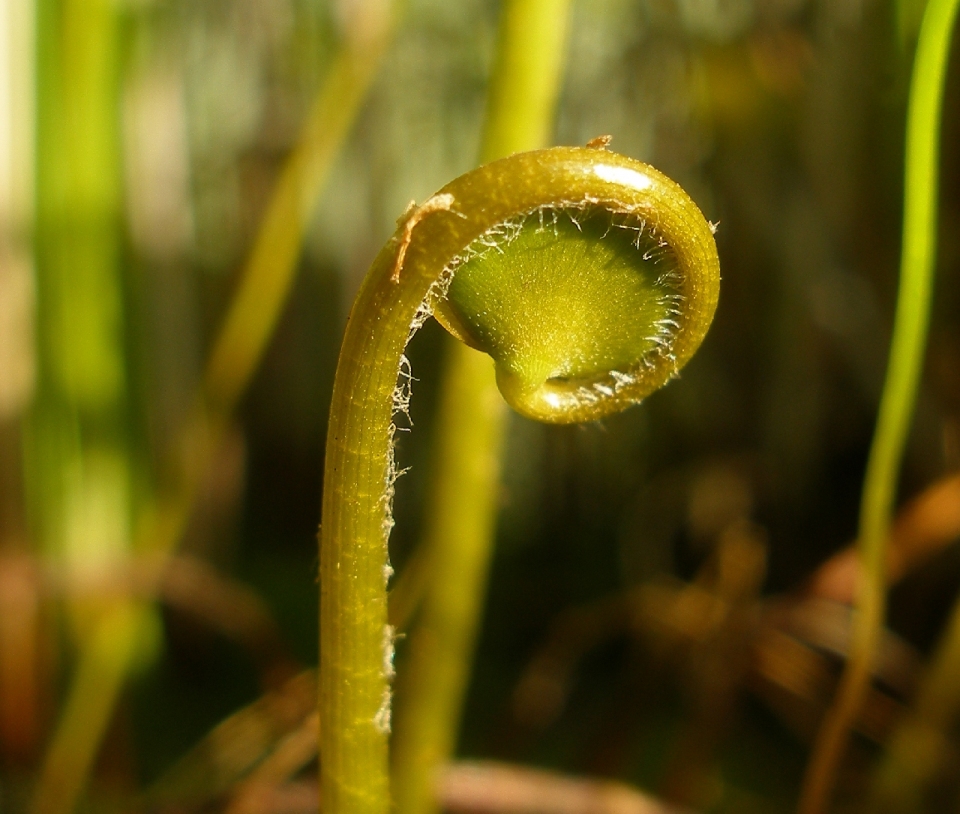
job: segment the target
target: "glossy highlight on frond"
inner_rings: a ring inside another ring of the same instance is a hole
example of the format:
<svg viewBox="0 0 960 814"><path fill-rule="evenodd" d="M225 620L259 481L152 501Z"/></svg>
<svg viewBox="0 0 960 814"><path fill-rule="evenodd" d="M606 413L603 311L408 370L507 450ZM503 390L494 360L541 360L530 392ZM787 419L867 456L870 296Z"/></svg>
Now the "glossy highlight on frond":
<svg viewBox="0 0 960 814"><path fill-rule="evenodd" d="M651 167L603 150L557 150L582 155L585 173L599 182L596 191L584 190L581 197L545 203L490 226L446 265L446 295L433 304L436 317L457 337L492 356L496 364L498 385L507 402L521 414L544 422L569 423L598 419L638 402L674 377L700 344L711 321L717 301L719 269L712 229L683 190Z"/></svg>

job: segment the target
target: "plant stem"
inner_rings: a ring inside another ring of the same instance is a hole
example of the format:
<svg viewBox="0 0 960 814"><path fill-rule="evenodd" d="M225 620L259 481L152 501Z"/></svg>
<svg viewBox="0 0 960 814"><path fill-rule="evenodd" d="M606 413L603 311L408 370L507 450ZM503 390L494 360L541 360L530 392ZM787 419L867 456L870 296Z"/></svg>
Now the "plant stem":
<svg viewBox="0 0 960 814"><path fill-rule="evenodd" d="M33 227L35 56L34 47L34 3L27 0L7 0L0 11L0 258L0 398L0 561L8 586L0 589L0 762L8 766L34 762L40 731L40 704L49 676L41 658L41 621L38 591L29 577L30 542L27 535L23 498L23 421L33 395L35 375L34 342L34 265L30 238Z"/></svg>
<svg viewBox="0 0 960 814"><path fill-rule="evenodd" d="M112 4L106 0L88 3L77 0L46 0L38 6L38 117L36 253L37 261L39 374L36 405L31 423L28 471L34 520L50 554L62 558L73 572L113 566L128 548L129 453L125 419L127 388L123 339L124 305L119 259L119 189L117 99L117 22ZM90 613L74 608L72 621L77 635L84 636Z"/></svg>
<svg viewBox="0 0 960 814"><path fill-rule="evenodd" d="M345 140L378 69L393 29L392 11L387 10L373 32L341 47L323 82L301 131L297 145L285 162L266 210L241 281L211 353L204 379L204 397L207 407L221 414L230 414L246 388L270 338L294 280L304 235L334 160Z"/></svg>
<svg viewBox="0 0 960 814"><path fill-rule="evenodd" d="M303 235L330 170L373 80L392 31L392 15L386 15L373 29L343 45L318 92L295 147L282 168L237 291L211 353L200 392L177 442L175 453L182 455L176 481L163 490L141 514L133 534L136 551L167 557L175 551L230 418L255 371L272 334L295 277ZM151 632L152 617L145 607L120 603L96 622L89 651L84 651L47 756L34 811L39 813L72 811L135 658L137 643ZM114 639L114 651L106 653L103 646L119 615L127 615L137 634Z"/></svg>
<svg viewBox="0 0 960 814"><path fill-rule="evenodd" d="M659 366L661 384L687 360L704 336L716 305L720 271L712 232L695 205L678 186L648 166L602 149L557 148L517 154L481 167L451 182L426 203L423 217L414 211L375 259L350 312L336 375L327 437L320 549L321 587L320 640L321 788L326 814L385 814L390 806L387 760L393 645L386 608L387 540L392 523L391 501L396 470L393 460L393 415L404 408L406 393L397 384L410 334L426 316L423 305L432 287L475 241L521 215L578 203L628 217L638 225L652 222L677 259L684 314L678 316L680 328L671 352ZM397 261L405 249L405 260L398 270ZM636 360L638 371L646 359Z"/></svg>
<svg viewBox="0 0 960 814"><path fill-rule="evenodd" d="M160 495L152 511L144 514L137 536L144 550L168 555L176 548L194 504L203 478L209 470L223 434L266 349L295 280L303 238L333 164L346 139L380 65L395 26L395 14L391 9L361 36L354 34L342 45L319 89L294 147L280 171L240 281L210 353L199 393L177 443L182 456L177 481Z"/></svg>
<svg viewBox="0 0 960 814"><path fill-rule="evenodd" d="M504 3L501 14L497 53L490 84L480 158L483 163L520 151L539 148L550 143L562 76L569 17L570 0L510 0Z"/></svg>
<svg viewBox="0 0 960 814"><path fill-rule="evenodd" d="M62 561L71 580L115 568L129 555L133 464L128 427L127 362L124 349L125 300L120 261L119 72L119 18L111 0L43 0L37 7L38 86L36 232L39 373L37 397L31 419L26 467L35 527L49 554ZM127 662L126 641L97 633L112 608L109 602L90 599L67 602L67 617L79 648L84 693L74 692L48 748L32 805L36 814L55 814L72 810L109 717L89 726L101 706L82 702L97 701L113 662Z"/></svg>
<svg viewBox="0 0 960 814"><path fill-rule="evenodd" d="M396 807L407 814L427 814L437 809L433 776L450 758L455 747L462 703L471 667L495 535L501 452L506 417L490 358L449 337L437 424L434 483L427 510L427 526L422 543L430 566L429 583L417 627L412 635L398 704L392 786ZM501 12L498 48L491 78L480 163L518 152L544 146L549 142L561 82L570 0L507 0Z"/></svg>
<svg viewBox="0 0 960 814"><path fill-rule="evenodd" d="M960 673L960 600L955 605L935 654L920 687L912 708L895 732L877 772L873 792L875 810L896 813L923 810L923 794L927 785L942 771L951 733L960 715L960 694L957 690L957 677Z"/></svg>
<svg viewBox="0 0 960 814"><path fill-rule="evenodd" d="M56 735L49 748L40 782L31 808L32 814L51 814L73 811L96 756L99 744L111 719L115 702L139 646L143 646L143 631L148 628L153 615L150 607L137 603L116 603L102 614L93 633L85 643L59 723Z"/></svg>
<svg viewBox="0 0 960 814"><path fill-rule="evenodd" d="M898 473L914 409L927 336L936 247L940 126L944 84L952 29L960 0L930 0L924 13L911 82L907 116L904 220L900 280L889 364L864 483L860 515L858 543L860 578L849 659L835 699L819 731L804 783L799 809L802 814L819 814L827 809L840 763L869 682L875 650L883 628L885 609L885 542L888 536Z"/></svg>

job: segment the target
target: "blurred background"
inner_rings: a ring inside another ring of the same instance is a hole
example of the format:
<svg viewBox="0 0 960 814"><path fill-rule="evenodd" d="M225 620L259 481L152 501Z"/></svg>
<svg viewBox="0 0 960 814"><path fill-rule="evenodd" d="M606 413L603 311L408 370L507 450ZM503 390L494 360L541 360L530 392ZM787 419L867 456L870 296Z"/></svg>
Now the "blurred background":
<svg viewBox="0 0 960 814"><path fill-rule="evenodd" d="M363 273L411 199L420 201L475 163L500 4L484 0L5 0L0 3L0 812L227 810L249 770L304 719L313 693L297 676L317 660L317 526L328 403L344 320ZM653 164L684 185L717 230L723 280L719 311L706 343L678 380L625 414L583 427L543 427L513 416L505 460L497 548L458 754L620 780L701 812L792 811L810 741L844 659L854 574L845 551L855 535L861 481L886 362L899 260L905 98L923 0L574 0L555 143L576 144L610 133L613 149ZM840 807L858 812L884 746L908 707L960 588L960 68L955 44L944 113L939 275L923 385L902 479L889 625L877 678L841 776ZM431 322L412 340L413 431L402 436L391 558L400 572L417 544L429 467L441 330ZM954 810L960 791L960 749L955 725L943 729L919 810ZM272 811L311 810L309 760ZM245 708L247 725L193 748L216 724Z"/></svg>

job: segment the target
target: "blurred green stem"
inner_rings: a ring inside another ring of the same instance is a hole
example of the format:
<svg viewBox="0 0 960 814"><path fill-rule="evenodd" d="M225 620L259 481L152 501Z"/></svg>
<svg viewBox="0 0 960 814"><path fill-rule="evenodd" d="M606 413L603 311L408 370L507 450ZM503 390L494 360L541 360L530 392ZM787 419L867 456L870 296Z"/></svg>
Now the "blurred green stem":
<svg viewBox="0 0 960 814"><path fill-rule="evenodd" d="M0 474L0 569L7 577L7 589L0 588L0 762L8 766L34 762L40 734L40 704L49 676L41 658L41 623L38 590L31 585L27 571L32 551L27 531L23 487L23 427L35 384L34 324L34 267L31 237L33 226L34 193L35 7L33 0L6 0L0 14L0 96L0 258ZM10 590L11 582L20 588Z"/></svg>
<svg viewBox="0 0 960 814"><path fill-rule="evenodd" d="M249 383L270 338L294 280L303 238L335 157L345 141L378 68L392 31L392 13L388 11L375 29L345 44L337 54L303 126L298 143L282 168L240 283L211 354L204 378L204 399L207 410L219 416L229 415Z"/></svg>
<svg viewBox="0 0 960 814"><path fill-rule="evenodd" d="M178 457L177 478L141 512L133 535L137 552L170 555L179 542L195 502L202 480L209 470L230 417L255 372L295 278L303 236L334 159L345 140L375 74L392 32L392 16L388 14L346 43L337 54L303 127L298 143L283 166L241 280L211 354L199 395L173 453ZM79 671L69 690L62 715L47 754L33 810L35 814L57 814L73 810L136 654L136 643L151 632L152 615L144 608L124 603L109 610L99 619L81 656ZM120 617L136 632L129 636L109 638Z"/></svg>
<svg viewBox="0 0 960 814"><path fill-rule="evenodd" d="M949 55L951 34L960 0L929 0L921 26L910 89L907 118L904 221L900 281L889 364L864 483L858 537L860 579L849 659L833 703L818 734L804 784L799 810L803 814L818 814L827 810L839 766L870 680L874 655L883 628L885 611L885 542L888 536L899 468L913 414L926 343L936 250L940 126L946 68Z"/></svg>
<svg viewBox="0 0 960 814"><path fill-rule="evenodd" d="M565 48L571 0L505 0L501 14L498 48L490 82L487 110L480 155L481 164L513 153L545 146L550 143L563 69Z"/></svg>
<svg viewBox="0 0 960 814"><path fill-rule="evenodd" d="M72 580L114 569L129 556L133 466L128 428L127 362L124 350L125 316L119 245L121 216L119 149L119 18L112 0L42 0L37 7L37 147L36 236L39 370L37 396L30 423L26 467L34 525L49 555L63 562ZM99 694L115 662L127 663L126 641L100 635L99 624L110 615L111 604L95 600L67 601L67 617L79 648L84 695L73 690L44 762L33 802L35 814L55 814L71 810L108 719L95 723Z"/></svg>
<svg viewBox="0 0 960 814"><path fill-rule="evenodd" d="M33 814L73 811L96 756L99 744L111 719L115 700L122 688L122 683L143 640L143 631L149 628L153 613L149 607L131 602L114 605L102 614L93 633L85 642L56 734L47 754L44 769L32 806Z"/></svg>
<svg viewBox="0 0 960 814"><path fill-rule="evenodd" d="M960 694L957 683L960 675L960 600L955 605L940 643L912 707L894 734L878 769L873 791L874 810L898 814L924 810L923 795L928 785L943 769L945 755L949 754L951 733L960 717Z"/></svg>
<svg viewBox="0 0 960 814"><path fill-rule="evenodd" d="M426 513L427 525L423 541L430 573L419 621L413 633L398 698L392 789L396 807L405 814L429 814L437 809L433 786L434 773L450 758L454 748L481 615L496 527L501 451L506 417L490 358L448 337L435 445L434 486ZM497 52L491 80L480 158L481 164L512 153L548 145L561 83L570 0L507 0L502 8Z"/></svg>
<svg viewBox="0 0 960 814"><path fill-rule="evenodd" d="M117 22L111 1L45 0L38 6L37 204L36 233L39 369L36 405L31 421L28 469L33 518L50 555L62 558L73 573L109 568L129 549L129 452L125 418L127 394L122 280L119 265L120 192L119 185ZM86 634L90 615L76 606L72 614L75 631L81 638Z"/></svg>
<svg viewBox="0 0 960 814"><path fill-rule="evenodd" d="M302 127L298 142L282 167L236 291L208 359L201 388L178 443L179 466L177 480L160 495L154 508L142 517L136 534L146 550L168 555L177 545L193 507L202 479L209 470L225 430L266 349L295 279L302 241L336 156L340 152L372 83L393 33L395 12L390 8L381 19L370 21L363 31L349 36L334 59Z"/></svg>

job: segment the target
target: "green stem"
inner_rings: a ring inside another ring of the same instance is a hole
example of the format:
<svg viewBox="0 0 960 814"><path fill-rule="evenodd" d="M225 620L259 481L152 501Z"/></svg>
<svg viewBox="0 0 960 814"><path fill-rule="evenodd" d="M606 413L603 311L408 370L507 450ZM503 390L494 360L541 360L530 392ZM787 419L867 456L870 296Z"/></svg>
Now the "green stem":
<svg viewBox="0 0 960 814"><path fill-rule="evenodd" d="M495 535L501 454L506 415L489 359L460 343L448 338L436 434L434 488L427 505L427 528L422 542L430 568L429 583L417 627L412 634L399 699L393 761L392 789L396 808L406 814L427 814L437 809L432 783L436 770L449 760L455 746L462 704L470 671ZM498 48L492 73L480 159L482 163L517 152L546 146L550 136L561 82L570 0L507 0L501 12Z"/></svg>
<svg viewBox="0 0 960 814"><path fill-rule="evenodd" d="M74 572L112 566L127 550L129 452L125 418L127 395L122 278L118 258L120 211L118 152L117 19L110 1L46 0L38 6L38 118L36 255L37 261L39 373L37 400L32 420L28 472L38 529L51 554L63 558ZM73 614L79 632L86 626L81 614Z"/></svg>
<svg viewBox="0 0 960 814"><path fill-rule="evenodd" d="M935 260L938 193L939 138L944 84L952 30L960 0L930 0L923 17L910 89L907 119L904 222L900 280L889 364L865 478L860 515L858 546L861 573L850 654L837 694L818 735L804 785L799 810L802 814L818 814L828 807L839 764L868 685L875 651L882 631L885 612L885 544L889 530L899 468L913 415L927 336Z"/></svg>
<svg viewBox="0 0 960 814"><path fill-rule="evenodd" d="M58 723L58 729L47 755L43 773L31 808L32 814L54 814L73 811L98 752L98 747L112 716L115 700L143 642L143 633L153 619L152 610L144 605L128 602L117 604L102 614L93 633L85 643L67 700Z"/></svg>
<svg viewBox="0 0 960 814"><path fill-rule="evenodd" d="M160 493L139 518L134 537L136 551L165 556L174 553L230 417L255 372L294 281L303 235L332 166L374 77L392 31L393 19L387 14L373 29L342 46L321 86L292 153L283 165L238 288L214 345L195 406L177 442L177 452L184 454L176 481ZM107 610L95 624L89 648L82 655L78 672L68 691L62 715L49 748L34 809L37 814L71 811L95 756L137 653L137 643L151 633L153 618L145 608L123 602ZM129 615L137 634L114 639L114 650L107 653L103 645L116 625L117 615Z"/></svg>
<svg viewBox="0 0 960 814"><path fill-rule="evenodd" d="M949 753L951 733L960 715L960 694L957 690L957 677L960 673L960 602L957 602L928 671L922 682L913 707L895 732L877 772L873 791L876 810L898 814L923 810L923 794L931 782L944 769L944 756Z"/></svg>
<svg viewBox="0 0 960 814"><path fill-rule="evenodd" d="M294 280L304 234L326 181L333 161L350 130L377 70L391 36L393 26L392 13L388 9L374 31L343 46L336 56L309 112L296 146L284 164L267 207L241 281L211 353L204 379L204 397L208 407L220 414L229 414L246 388L270 338Z"/></svg>
<svg viewBox="0 0 960 814"><path fill-rule="evenodd" d="M320 551L321 585L320 640L321 787L326 814L385 814L390 806L387 760L393 644L386 608L387 539L392 523L390 502L396 469L393 460L393 416L406 397L397 384L410 334L424 315L424 304L433 286L448 279L462 258L478 256L467 250L512 224L546 209L556 212L579 206L628 220L639 237L640 225L655 225L657 236L676 258L677 296L684 312L675 314L676 341L661 355L658 336L652 337L656 358L632 361L622 392L619 379L597 381L598 390L578 386L580 373L560 384L552 378L542 382L563 412L555 420L585 419L584 407L570 411L570 392L586 390L596 418L626 405L628 391L635 401L673 376L701 342L716 306L719 269L711 229L690 199L677 185L648 166L600 149L558 148L518 154L484 166L456 179L405 220L374 262L359 292L348 321L334 387L326 451ZM473 261L463 260L454 283ZM536 231L537 239L549 237L549 229ZM396 264L406 248L402 269Z"/></svg>
<svg viewBox="0 0 960 814"><path fill-rule="evenodd" d="M550 143L562 75L570 6L570 0L509 0L503 4L498 37L498 48L491 78L480 158L483 163L524 150L537 149Z"/></svg>
<svg viewBox="0 0 960 814"><path fill-rule="evenodd" d="M31 549L26 530L23 497L23 422L34 391L33 289L34 267L30 238L33 227L35 57L34 48L35 3L24 0L8 0L0 11L0 47L5 57L0 65L0 171L0 268L0 359L0 519L0 558L7 573L16 572L18 560L26 565ZM49 676L43 668L38 590L24 578L20 591L5 591L0 600L0 761L9 766L33 761L40 732L39 703Z"/></svg>
<svg viewBox="0 0 960 814"><path fill-rule="evenodd" d="M361 36L352 36L339 50L315 97L294 148L281 169L237 288L209 355L200 392L176 445L182 454L177 481L160 494L155 506L142 518L136 537L142 549L163 554L171 553L179 542L200 488L231 417L255 373L276 326L296 276L303 237L327 180L332 164L346 140L379 67L395 26L392 8Z"/></svg>
<svg viewBox="0 0 960 814"><path fill-rule="evenodd" d="M37 263L39 372L37 399L31 419L27 471L37 531L51 555L62 561L71 580L114 569L129 555L133 465L127 426L127 363L124 350L124 288L120 265L119 68L119 18L111 0L42 0L37 9L38 82L36 259ZM88 702L108 686L113 663L128 659L124 641L97 634L111 604L89 599L69 601L66 610L79 646L83 694L73 688L43 763L33 805L36 814L55 814L72 810L109 717L87 726L103 707Z"/></svg>

